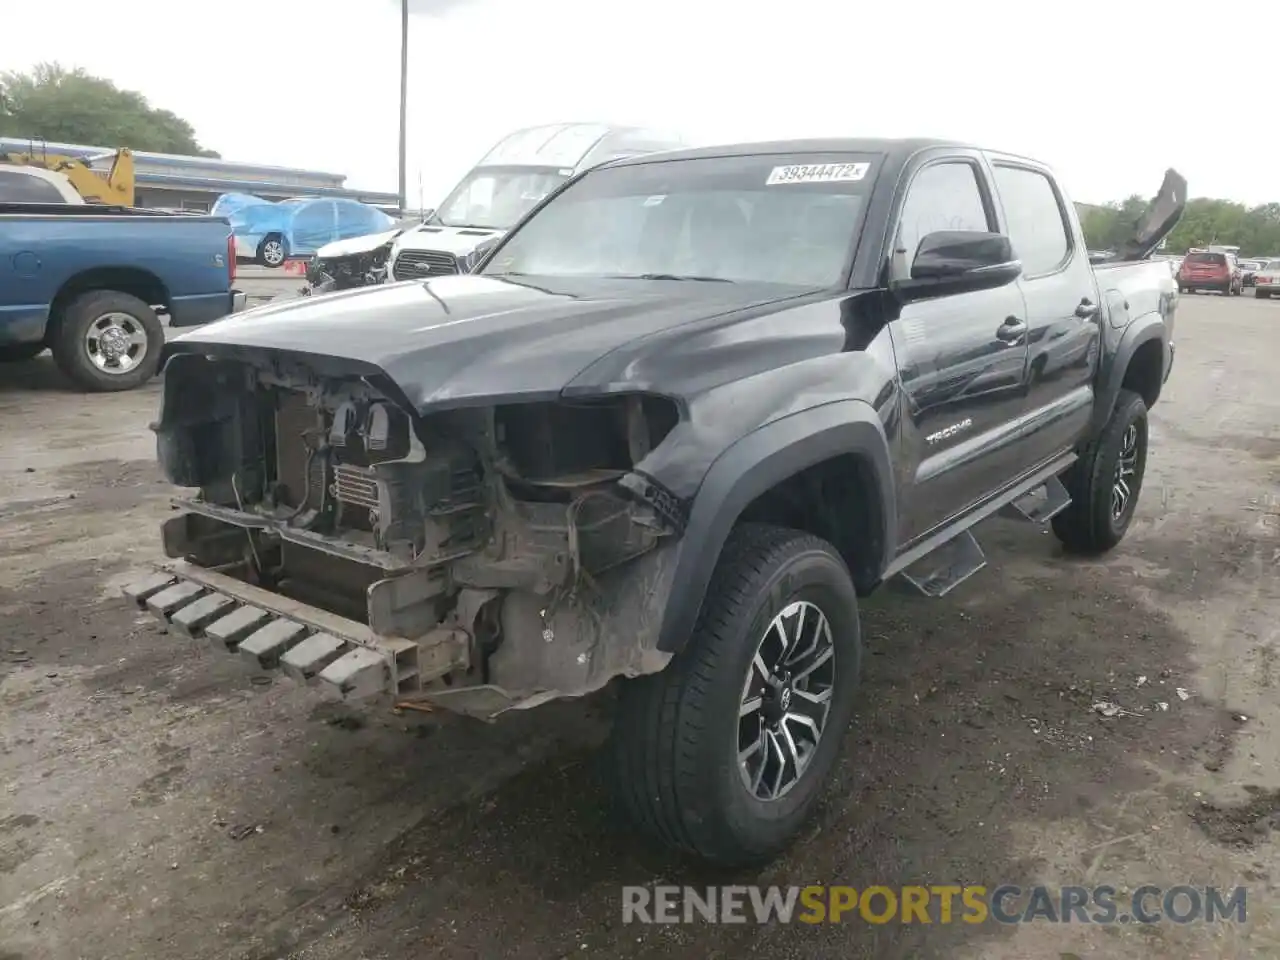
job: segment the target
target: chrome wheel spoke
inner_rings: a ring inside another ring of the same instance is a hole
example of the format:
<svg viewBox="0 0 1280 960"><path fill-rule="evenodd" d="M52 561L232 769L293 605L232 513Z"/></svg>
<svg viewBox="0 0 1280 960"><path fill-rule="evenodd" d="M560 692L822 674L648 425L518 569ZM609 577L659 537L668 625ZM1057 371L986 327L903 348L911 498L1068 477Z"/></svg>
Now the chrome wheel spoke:
<svg viewBox="0 0 1280 960"><path fill-rule="evenodd" d="M831 661L834 656L834 647L826 645L815 652L809 657L808 661L801 665L792 678L794 682L798 683L808 678Z"/></svg>
<svg viewBox="0 0 1280 960"><path fill-rule="evenodd" d="M771 759L767 736L762 732L760 741L761 755L758 765L751 779L751 791L758 795L763 786L765 775Z"/></svg>
<svg viewBox="0 0 1280 960"><path fill-rule="evenodd" d="M743 750L739 752L739 762L744 764L763 751L765 744L765 738L762 730L760 737L753 741Z"/></svg>
<svg viewBox="0 0 1280 960"><path fill-rule="evenodd" d="M807 717L813 721L819 729L825 721L833 693L833 687L828 687L820 692L814 693L797 687L792 698L788 715Z"/></svg>
<svg viewBox="0 0 1280 960"><path fill-rule="evenodd" d="M768 786L766 799L775 799L781 795L794 777L794 769L790 762L790 757L782 739L779 734L770 730L767 734L770 748L772 773Z"/></svg>

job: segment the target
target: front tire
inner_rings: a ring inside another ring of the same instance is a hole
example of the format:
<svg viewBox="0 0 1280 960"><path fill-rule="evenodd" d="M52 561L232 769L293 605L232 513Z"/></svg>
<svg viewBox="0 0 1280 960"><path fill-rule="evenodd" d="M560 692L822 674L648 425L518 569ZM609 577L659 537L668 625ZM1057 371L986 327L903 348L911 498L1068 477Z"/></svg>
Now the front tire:
<svg viewBox="0 0 1280 960"><path fill-rule="evenodd" d="M1255 287L1254 297L1258 299L1270 299L1271 295L1269 290L1265 291Z"/></svg>
<svg viewBox="0 0 1280 960"><path fill-rule="evenodd" d="M1146 404L1140 394L1122 388L1113 412L1101 434L1062 478L1072 499L1069 506L1052 519L1052 529L1067 550L1083 554L1100 554L1112 549L1124 536L1133 519L1144 476L1148 445L1148 421Z"/></svg>
<svg viewBox="0 0 1280 960"><path fill-rule="evenodd" d="M279 268L284 264L287 258L287 253L283 237L279 234L271 234L263 239L258 248L256 258L258 263L269 268Z"/></svg>
<svg viewBox="0 0 1280 960"><path fill-rule="evenodd" d="M722 865L735 866L772 860L793 840L818 801L851 717L860 669L861 649L856 593L845 564L831 544L804 532L761 524L742 524L731 533L712 577L698 622L686 647L660 672L624 683L608 754L615 797L634 824L657 841Z"/></svg>
<svg viewBox="0 0 1280 960"><path fill-rule="evenodd" d="M141 299L119 291L97 290L81 294L69 303L62 313L52 347L54 359L61 370L80 387L91 392L112 392L133 389L150 379L156 372L164 342L164 329L154 311Z"/></svg>

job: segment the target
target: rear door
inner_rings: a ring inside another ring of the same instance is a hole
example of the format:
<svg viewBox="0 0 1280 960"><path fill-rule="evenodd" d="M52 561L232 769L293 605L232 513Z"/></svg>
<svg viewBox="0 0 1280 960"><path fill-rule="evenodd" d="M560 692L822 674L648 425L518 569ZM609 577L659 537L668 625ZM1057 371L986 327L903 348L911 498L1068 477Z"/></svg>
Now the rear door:
<svg viewBox="0 0 1280 960"><path fill-rule="evenodd" d="M1020 321L1024 312L1022 294L1016 282L999 288L904 304L890 327L907 408L902 430L901 480L908 501L900 512L899 542L905 545L978 502L1007 482L1017 460L1011 427L1022 413L1027 349L1026 337L1001 337L1008 320ZM998 221L985 164L977 152L927 159L909 174L895 228L890 268L893 277L906 277L922 237L941 230L995 231Z"/></svg>
<svg viewBox="0 0 1280 960"><path fill-rule="evenodd" d="M1022 466L1025 471L1071 448L1083 431L1092 410L1094 379L1099 356L1101 311L1096 301L1100 299L1083 237L1078 234L1067 201L1048 170L1029 161L992 158L992 167L1006 232L1024 269L1019 282L1025 302L1028 344L1027 397L1023 414Z"/></svg>

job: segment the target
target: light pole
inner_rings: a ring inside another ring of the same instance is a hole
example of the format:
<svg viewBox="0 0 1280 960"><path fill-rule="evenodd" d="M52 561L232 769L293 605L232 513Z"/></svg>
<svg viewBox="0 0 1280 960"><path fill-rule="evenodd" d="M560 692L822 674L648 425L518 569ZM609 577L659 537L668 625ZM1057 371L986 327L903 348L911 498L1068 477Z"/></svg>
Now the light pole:
<svg viewBox="0 0 1280 960"><path fill-rule="evenodd" d="M399 129L399 155L398 192L400 211L402 216L407 206L406 187L407 103L408 47L409 0L401 0L401 43Z"/></svg>

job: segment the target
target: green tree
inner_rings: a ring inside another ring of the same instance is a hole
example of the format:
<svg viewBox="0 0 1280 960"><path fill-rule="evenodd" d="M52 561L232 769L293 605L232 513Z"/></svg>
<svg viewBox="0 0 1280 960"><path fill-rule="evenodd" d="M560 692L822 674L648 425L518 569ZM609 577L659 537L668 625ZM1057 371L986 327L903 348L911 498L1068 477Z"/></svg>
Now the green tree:
<svg viewBox="0 0 1280 960"><path fill-rule="evenodd" d="M0 72L0 136L134 149L144 151L217 157L217 153L199 146L193 126L170 111L152 107L140 93L120 89L112 81L90 75L81 68L68 69L56 63L39 64L30 73Z"/></svg>
<svg viewBox="0 0 1280 960"><path fill-rule="evenodd" d="M1096 250L1108 250L1119 246L1132 232L1136 223L1145 211L1148 202L1136 194L1124 200L1089 209L1082 219L1082 225L1089 248Z"/></svg>
<svg viewBox="0 0 1280 960"><path fill-rule="evenodd" d="M1188 201L1184 214L1167 239L1166 252L1182 254L1190 248L1218 244L1239 246L1243 256L1280 256L1280 203L1267 203L1250 208L1232 201L1209 198L1196 198ZM1094 250L1111 249L1122 241L1146 208L1147 201L1138 195L1087 210L1082 217L1082 225L1089 248Z"/></svg>

